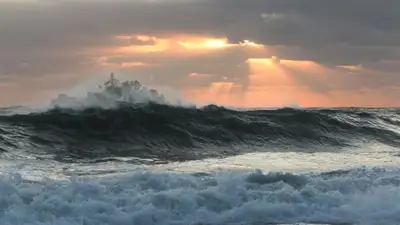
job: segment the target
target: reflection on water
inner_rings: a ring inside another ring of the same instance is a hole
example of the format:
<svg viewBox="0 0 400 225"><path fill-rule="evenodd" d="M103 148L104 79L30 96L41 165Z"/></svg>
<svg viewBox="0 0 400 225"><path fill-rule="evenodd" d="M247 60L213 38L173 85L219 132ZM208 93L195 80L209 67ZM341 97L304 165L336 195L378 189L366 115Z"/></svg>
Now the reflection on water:
<svg viewBox="0 0 400 225"><path fill-rule="evenodd" d="M121 174L130 173L140 170L185 172L203 172L226 171L253 171L259 169L266 171L307 172L313 172L330 171L340 169L353 168L365 166L370 167L381 167L392 168L399 167L400 163L400 157L396 156L399 152L394 148L383 148L378 146L370 145L362 149L358 149L343 151L339 153L326 152L314 153L288 152L276 152L252 153L226 158L215 158L195 161L179 162L175 162L167 164L151 165L138 165L132 163L132 158L114 158L114 160L94 163L62 163L49 160L20 159L15 161L7 160L0 163L0 172L5 173L18 171L24 176L30 179L39 179L46 177L56 179L67 178L71 176L104 176L108 174Z"/></svg>

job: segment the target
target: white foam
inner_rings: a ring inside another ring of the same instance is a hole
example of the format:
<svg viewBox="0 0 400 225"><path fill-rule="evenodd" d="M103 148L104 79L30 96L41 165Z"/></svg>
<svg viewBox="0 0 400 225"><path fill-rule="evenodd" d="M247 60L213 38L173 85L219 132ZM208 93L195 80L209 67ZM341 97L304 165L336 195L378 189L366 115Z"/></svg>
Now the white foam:
<svg viewBox="0 0 400 225"><path fill-rule="evenodd" d="M110 91L105 91L105 89L92 85L96 79L91 78L68 90L64 90L63 94L59 94L56 98L52 100L52 105L62 108L76 109L93 108L91 107L108 109L118 107L121 102L129 104L137 104L153 102L174 106L189 107L196 107L196 105L183 100L179 91L175 90L172 88L164 86L147 86L139 83L139 87L135 88L123 85L115 84L116 89L122 91L121 96ZM152 91L157 90L157 95ZM115 80L116 83L120 81Z"/></svg>
<svg viewBox="0 0 400 225"><path fill-rule="evenodd" d="M333 223L346 222L361 224L397 224L400 219L400 177L398 172L378 171L368 171L361 169L349 172L323 175L301 175L276 173L264 174L259 171L251 173L235 172L228 172L208 174L162 173L142 171L123 176L111 177L99 177L87 179L75 178L65 181L56 181L26 182L17 174L0 177L0 220L2 225L83 225L127 225L212 224L254 224L306 222Z"/></svg>

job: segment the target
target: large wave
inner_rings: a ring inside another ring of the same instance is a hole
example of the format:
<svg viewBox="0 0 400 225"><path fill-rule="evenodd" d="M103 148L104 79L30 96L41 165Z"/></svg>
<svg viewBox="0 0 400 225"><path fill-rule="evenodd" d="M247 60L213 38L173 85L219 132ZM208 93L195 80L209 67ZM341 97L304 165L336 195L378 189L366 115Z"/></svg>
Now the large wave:
<svg viewBox="0 0 400 225"><path fill-rule="evenodd" d="M235 110L213 105L198 108L194 106L188 107L172 103L161 93L143 86L137 81L118 82L112 75L100 91L88 93L86 97L82 99L61 95L52 101L50 109L29 113L18 113L26 110L11 107L0 111L0 151L10 153L25 151L37 157L55 156L59 160L100 160L115 157L133 157L145 160L152 159L150 163L201 159L207 157L221 157L255 151L339 151L343 147L351 147L367 142L379 142L386 145L400 146L400 111L396 109L299 109L287 108L271 110ZM11 114L12 110L18 114Z"/></svg>
<svg viewBox="0 0 400 225"><path fill-rule="evenodd" d="M336 152L362 146L372 143L385 146L400 147L400 109L363 109L359 108L325 109L300 109L286 108L278 109L236 110L213 105L202 107L184 107L180 104L174 104L153 89L135 88L138 84L129 82L105 91L90 93L82 99L61 95L56 98L49 109L32 111L23 107L12 107L0 110L0 156L3 171L9 172L18 170L20 174L0 175L0 219L4 225L19 224L94 224L213 225L232 224L239 225L278 224L300 222L334 224L398 224L399 218L400 182L399 171L382 168L364 168L325 172L296 174L292 173L230 172L220 163L226 159L216 159L184 163L178 162L214 157L222 157L258 151L299 151L311 153L325 151ZM208 168L195 173L178 173L156 172L157 168L165 171L177 167L191 166L196 163ZM285 154L284 161L291 157L291 163L296 164L293 155L309 160L305 154ZM252 168L261 163L271 164L277 160L273 157L265 161L262 157ZM223 172L214 173L216 167L209 168L209 163L218 164ZM168 163L172 161L177 162L166 165L133 165L130 163L145 164ZM369 152L366 161L376 156ZM338 160L345 159L349 155L343 154ZM116 164L108 160L120 160ZM386 155L398 154L391 151ZM151 170L137 170L146 167ZM63 177L70 177L66 180L59 180Z"/></svg>
<svg viewBox="0 0 400 225"><path fill-rule="evenodd" d="M162 162L201 159L207 157L220 157L254 151L304 151L308 152L325 151L339 151L344 147L350 147L369 142L379 142L386 145L400 146L400 127L399 109L293 109L289 108L270 110L236 111L213 105L202 108L187 108L149 103L141 105L123 106L112 109L90 108L81 110L61 109L54 109L43 112L22 115L0 116L0 147L3 152L11 152L23 149L35 154L43 153L56 155L58 160L99 159L113 157L135 157L143 159L152 159Z"/></svg>

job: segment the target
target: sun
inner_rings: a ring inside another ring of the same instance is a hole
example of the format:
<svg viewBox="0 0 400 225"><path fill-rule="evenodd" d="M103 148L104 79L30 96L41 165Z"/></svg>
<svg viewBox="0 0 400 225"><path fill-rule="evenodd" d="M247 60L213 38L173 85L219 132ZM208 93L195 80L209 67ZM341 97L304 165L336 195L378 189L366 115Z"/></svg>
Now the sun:
<svg viewBox="0 0 400 225"><path fill-rule="evenodd" d="M204 38L199 38L197 39L188 40L182 41L178 41L178 44L187 49L195 50L196 49L218 49L230 47L231 45L226 38L214 38L216 39L210 38L212 39Z"/></svg>
<svg viewBox="0 0 400 225"><path fill-rule="evenodd" d="M205 44L203 44L205 48L222 48L229 47L229 44L227 40L223 39L211 39L213 40L208 40L203 43Z"/></svg>

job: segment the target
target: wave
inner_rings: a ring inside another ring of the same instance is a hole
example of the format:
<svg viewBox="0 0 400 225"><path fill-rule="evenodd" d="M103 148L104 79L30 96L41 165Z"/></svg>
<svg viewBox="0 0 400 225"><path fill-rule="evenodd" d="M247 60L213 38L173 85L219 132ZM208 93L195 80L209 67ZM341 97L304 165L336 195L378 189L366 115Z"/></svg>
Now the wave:
<svg viewBox="0 0 400 225"><path fill-rule="evenodd" d="M303 109L295 108L238 110L212 105L199 108L194 105L183 105L181 101L173 101L156 90L145 87L137 81L119 82L112 73L110 79L97 91L87 93L85 98L72 97L62 94L52 101L50 108L33 110L25 107L12 107L0 110L0 152L12 154L23 151L26 155L40 158L52 156L61 161L92 160L111 160L115 157L130 157L142 160L138 163L160 163L201 159L209 157L223 157L257 151L302 151L306 152L327 151L339 151L343 148L353 147L366 142L379 142L386 145L400 146L400 111L396 109Z"/></svg>
<svg viewBox="0 0 400 225"><path fill-rule="evenodd" d="M278 172L265 173L258 171L252 173L232 172L186 174L175 173L140 171L126 175L107 177L73 178L69 180L26 181L18 174L0 177L0 189L2 196L0 219L4 225L13 224L113 224L179 225L217 225L230 224L234 225L287 224L295 223L372 225L381 224L393 225L399 222L400 180L399 171L389 171L382 168L367 169L360 168L351 170L314 174L297 174Z"/></svg>
<svg viewBox="0 0 400 225"><path fill-rule="evenodd" d="M158 91L143 85L138 80L130 81L126 81L122 82L115 78L114 74L111 73L109 80L104 83L104 85L99 85L97 90L95 90L86 93L85 97L69 96L65 94L59 94L50 104L51 108L77 109L78 110L89 108L99 108L106 109L117 108L128 105L129 106L137 104L150 103L169 105L183 105L188 103L182 103L181 99L168 95L166 96Z"/></svg>
<svg viewBox="0 0 400 225"><path fill-rule="evenodd" d="M255 151L303 151L307 152L326 151L338 151L342 148L353 147L363 143L376 142L392 146L400 146L400 109L296 109L288 108L268 110L236 111L212 105L201 108L187 108L149 103L118 107L112 109L90 108L78 110L56 108L47 111L20 115L0 116L0 137L3 141L0 147L5 153L23 149L37 155L52 153L58 160L97 159L113 157L136 157L147 161L152 158L156 162L194 160L209 157L221 157Z"/></svg>

